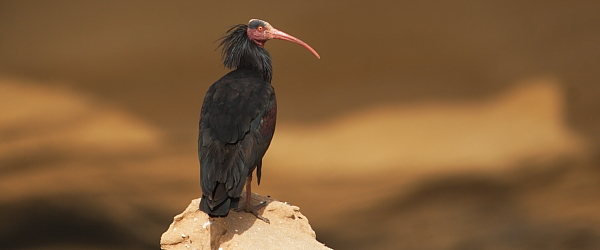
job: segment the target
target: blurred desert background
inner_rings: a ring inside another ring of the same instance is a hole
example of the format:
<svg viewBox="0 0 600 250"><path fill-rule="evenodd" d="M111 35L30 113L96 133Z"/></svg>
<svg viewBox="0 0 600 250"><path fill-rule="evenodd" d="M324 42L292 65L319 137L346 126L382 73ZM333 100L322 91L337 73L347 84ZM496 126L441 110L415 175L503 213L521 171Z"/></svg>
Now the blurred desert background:
<svg viewBox="0 0 600 250"><path fill-rule="evenodd" d="M297 205L316 231L318 240L335 249L600 249L600 1L296 1L0 1L0 239L1 249L158 249L160 236L180 211L201 194L196 144L200 107L207 87L227 72L220 63L217 39L231 26L257 17L307 42L321 54L320 61L297 44L272 40L266 46L274 60L274 85L278 98L278 123L275 136L264 161L262 183L252 191Z"/></svg>

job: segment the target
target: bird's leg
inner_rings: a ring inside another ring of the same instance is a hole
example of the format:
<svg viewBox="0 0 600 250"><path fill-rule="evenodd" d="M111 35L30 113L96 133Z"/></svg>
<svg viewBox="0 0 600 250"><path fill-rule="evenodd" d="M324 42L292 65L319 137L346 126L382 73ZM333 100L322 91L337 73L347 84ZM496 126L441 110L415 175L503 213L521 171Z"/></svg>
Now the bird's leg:
<svg viewBox="0 0 600 250"><path fill-rule="evenodd" d="M266 218L258 214L258 210L267 205L267 201L263 201L256 205L257 206L252 206L251 202L252 200L251 184L252 178L251 174L247 176L246 183L246 199L245 204L242 209L242 206L241 206L235 210L238 211L243 211L248 212L254 214L257 218L262 220L270 224L270 221Z"/></svg>

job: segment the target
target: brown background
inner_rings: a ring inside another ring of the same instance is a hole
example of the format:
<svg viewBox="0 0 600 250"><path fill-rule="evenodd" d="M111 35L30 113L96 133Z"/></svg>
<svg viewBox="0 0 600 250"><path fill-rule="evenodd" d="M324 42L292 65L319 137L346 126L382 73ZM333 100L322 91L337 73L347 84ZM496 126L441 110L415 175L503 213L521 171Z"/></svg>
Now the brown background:
<svg viewBox="0 0 600 250"><path fill-rule="evenodd" d="M0 143L0 244L6 249L157 249L160 235L191 200L200 196L196 150L197 123L202 98L209 85L227 72L220 64L216 41L232 25L257 17L307 42L321 54L320 61L298 45L275 40L266 44L275 62L273 83L278 95L279 116L276 136L265 160L262 185L253 191L298 205L310 219L319 240L332 247L342 249L600 249L600 170L599 166L600 118L600 3L596 1L344 1L233 1L225 3L196 1L0 1Z"/></svg>

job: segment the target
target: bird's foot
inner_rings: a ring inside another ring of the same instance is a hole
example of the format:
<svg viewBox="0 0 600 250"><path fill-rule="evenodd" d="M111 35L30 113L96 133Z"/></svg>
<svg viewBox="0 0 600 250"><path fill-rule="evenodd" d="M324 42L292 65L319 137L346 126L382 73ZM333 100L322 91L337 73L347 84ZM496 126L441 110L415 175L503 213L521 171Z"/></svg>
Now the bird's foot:
<svg viewBox="0 0 600 250"><path fill-rule="evenodd" d="M267 201L262 201L258 204L254 206L251 205L249 201L246 201L246 205L245 206L236 208L234 211L239 212L246 212L251 213L257 217L258 219L262 220L267 223L270 224L270 220L258 214L258 210L259 210L267 205Z"/></svg>

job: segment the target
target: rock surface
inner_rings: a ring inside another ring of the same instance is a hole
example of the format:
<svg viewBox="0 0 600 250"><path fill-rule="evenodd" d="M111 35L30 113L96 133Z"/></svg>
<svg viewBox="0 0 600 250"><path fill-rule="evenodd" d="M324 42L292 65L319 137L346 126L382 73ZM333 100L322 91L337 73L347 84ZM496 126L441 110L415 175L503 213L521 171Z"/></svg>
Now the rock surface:
<svg viewBox="0 0 600 250"><path fill-rule="evenodd" d="M198 209L200 199L193 200L183 213L175 216L173 222L161 238L161 249L169 250L182 249L193 249L197 250L204 249L299 249L331 249L316 240L316 235L309 224L307 218L299 212L299 207L254 194L252 195L253 205L265 200L269 204L262 210L262 215L270 220L270 224L258 219L250 213L231 211L227 217L221 218L211 218L206 214ZM245 198L239 203L243 204Z"/></svg>

